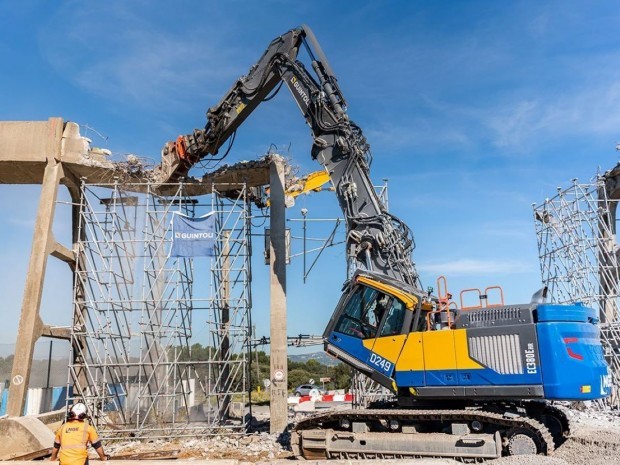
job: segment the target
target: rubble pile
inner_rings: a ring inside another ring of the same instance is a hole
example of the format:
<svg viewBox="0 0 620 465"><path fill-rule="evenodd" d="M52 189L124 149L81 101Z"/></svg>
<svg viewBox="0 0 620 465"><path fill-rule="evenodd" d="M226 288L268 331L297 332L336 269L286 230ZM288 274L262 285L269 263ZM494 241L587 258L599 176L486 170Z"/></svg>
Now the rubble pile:
<svg viewBox="0 0 620 465"><path fill-rule="evenodd" d="M152 451L178 451L177 459L240 459L251 462L267 461L290 458L292 454L288 447L289 437L278 440L278 435L266 433L255 433L242 436L228 435L220 435L197 438L176 439L172 440L161 439L144 442L135 441L119 443L109 443L106 447L106 452L113 456L121 456L132 454L148 453Z"/></svg>
<svg viewBox="0 0 620 465"><path fill-rule="evenodd" d="M571 423L572 430L570 438L556 452L554 457L565 460L568 465L586 464L597 465L605 465L620 464L620 411L607 409L602 411L592 410L581 411L572 409L568 412Z"/></svg>

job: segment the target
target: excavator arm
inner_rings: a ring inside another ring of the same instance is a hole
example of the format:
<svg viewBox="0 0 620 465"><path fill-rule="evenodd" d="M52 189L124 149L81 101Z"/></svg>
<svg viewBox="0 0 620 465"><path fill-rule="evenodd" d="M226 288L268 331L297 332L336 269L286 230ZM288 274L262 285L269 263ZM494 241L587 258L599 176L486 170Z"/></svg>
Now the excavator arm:
<svg viewBox="0 0 620 465"><path fill-rule="evenodd" d="M162 162L159 178L160 182L176 181L178 178L185 177L191 168L200 160L210 155L216 155L223 144L234 134L238 128L260 103L270 98L269 94L285 79L284 74L289 69L304 65L295 62L300 48L309 30L306 26L292 30L273 40L255 65L251 67L247 75L240 77L217 105L210 108L207 113L207 123L204 129L197 129L191 134L178 137L176 141L168 142L162 150ZM306 71L302 70L284 80L291 90L308 122L308 113L311 102L310 89L319 89L318 85ZM332 76L328 76L325 84L334 86L336 79ZM342 108L337 100L339 92L332 99L342 115ZM325 67L319 66L319 70L324 73ZM303 84L299 81L300 77L302 82L306 79L310 81Z"/></svg>
<svg viewBox="0 0 620 465"><path fill-rule="evenodd" d="M165 145L162 151L162 161L157 178L162 183L176 180L187 175L190 169L203 158L217 154L222 145L234 135L237 129L261 102L265 102L280 83L286 85L294 98L311 130L313 141L311 154L323 167L330 177L348 225L347 247L349 255L356 258L361 267L415 287L421 287L411 257L414 246L412 233L403 222L386 211L373 186L369 176L370 148L360 128L347 117L345 100L329 63L310 28L304 25L273 40L258 61L250 69L247 75L239 78L218 104L208 109L206 126ZM312 73L297 58L301 46L307 51L311 63Z"/></svg>

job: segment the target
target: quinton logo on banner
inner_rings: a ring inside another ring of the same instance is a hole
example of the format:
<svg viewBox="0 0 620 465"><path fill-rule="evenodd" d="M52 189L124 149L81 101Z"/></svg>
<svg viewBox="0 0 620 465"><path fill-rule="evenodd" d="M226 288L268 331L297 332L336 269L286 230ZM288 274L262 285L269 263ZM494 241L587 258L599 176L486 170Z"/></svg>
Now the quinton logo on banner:
<svg viewBox="0 0 620 465"><path fill-rule="evenodd" d="M172 220L172 245L170 257L189 257L212 256L216 255L214 250L216 235L215 216L213 212L198 218L191 218L175 211Z"/></svg>

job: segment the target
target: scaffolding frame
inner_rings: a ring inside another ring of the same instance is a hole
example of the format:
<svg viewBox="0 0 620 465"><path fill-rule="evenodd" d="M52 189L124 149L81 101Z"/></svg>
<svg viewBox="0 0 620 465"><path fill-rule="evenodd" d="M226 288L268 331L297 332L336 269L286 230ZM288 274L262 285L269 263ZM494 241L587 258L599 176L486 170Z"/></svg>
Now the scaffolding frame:
<svg viewBox="0 0 620 465"><path fill-rule="evenodd" d="M362 372L352 369L352 379L351 390L353 397L352 408L357 409L365 409L374 403L389 402L395 400L394 394ZM375 185L374 187L380 200L383 204L386 211L389 211L389 192L388 179L384 177L382 185ZM360 266L359 262L355 257L347 256L347 278L351 279Z"/></svg>
<svg viewBox="0 0 620 465"><path fill-rule="evenodd" d="M548 289L548 297L552 302L565 303L580 301L598 311L601 323L601 337L606 357L612 372L613 394L606 402L612 405L620 404L618 394L620 386L620 327L619 310L620 290L618 248L616 240L615 212L618 200L610 198L606 187L607 177L599 174L591 183L579 183L577 179L572 179L572 185L564 189L558 188L556 196L547 199L539 205L533 205L541 274L543 283Z"/></svg>
<svg viewBox="0 0 620 465"><path fill-rule="evenodd" d="M224 428L231 432L244 433L247 426L243 408L231 409L232 401L247 402L249 389L249 359L251 328L251 275L250 208L245 185L213 185L210 194L197 198L189 198L182 183L173 185L174 194L161 197L150 183L135 185L110 184L90 185L82 183L79 210L77 253L74 287L74 314L71 338L72 350L68 381L74 392L67 402L84 401L101 437L176 437L214 434ZM216 215L216 235L213 257L187 258L170 256L173 233L171 225L172 215L178 213L194 218L203 216L207 211Z"/></svg>

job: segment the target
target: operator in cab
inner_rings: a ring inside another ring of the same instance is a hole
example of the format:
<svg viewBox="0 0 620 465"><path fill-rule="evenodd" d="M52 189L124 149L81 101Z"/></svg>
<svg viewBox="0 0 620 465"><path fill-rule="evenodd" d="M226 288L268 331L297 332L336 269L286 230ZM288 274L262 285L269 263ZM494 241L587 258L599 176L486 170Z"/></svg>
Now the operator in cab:
<svg viewBox="0 0 620 465"><path fill-rule="evenodd" d="M84 403L78 402L71 407L68 414L66 422L57 430L50 460L55 462L59 456L61 465L88 465L88 457L87 446L89 442L98 454L101 461L106 461L110 458L104 452L102 445L95 428L86 421L87 415L87 409Z"/></svg>

